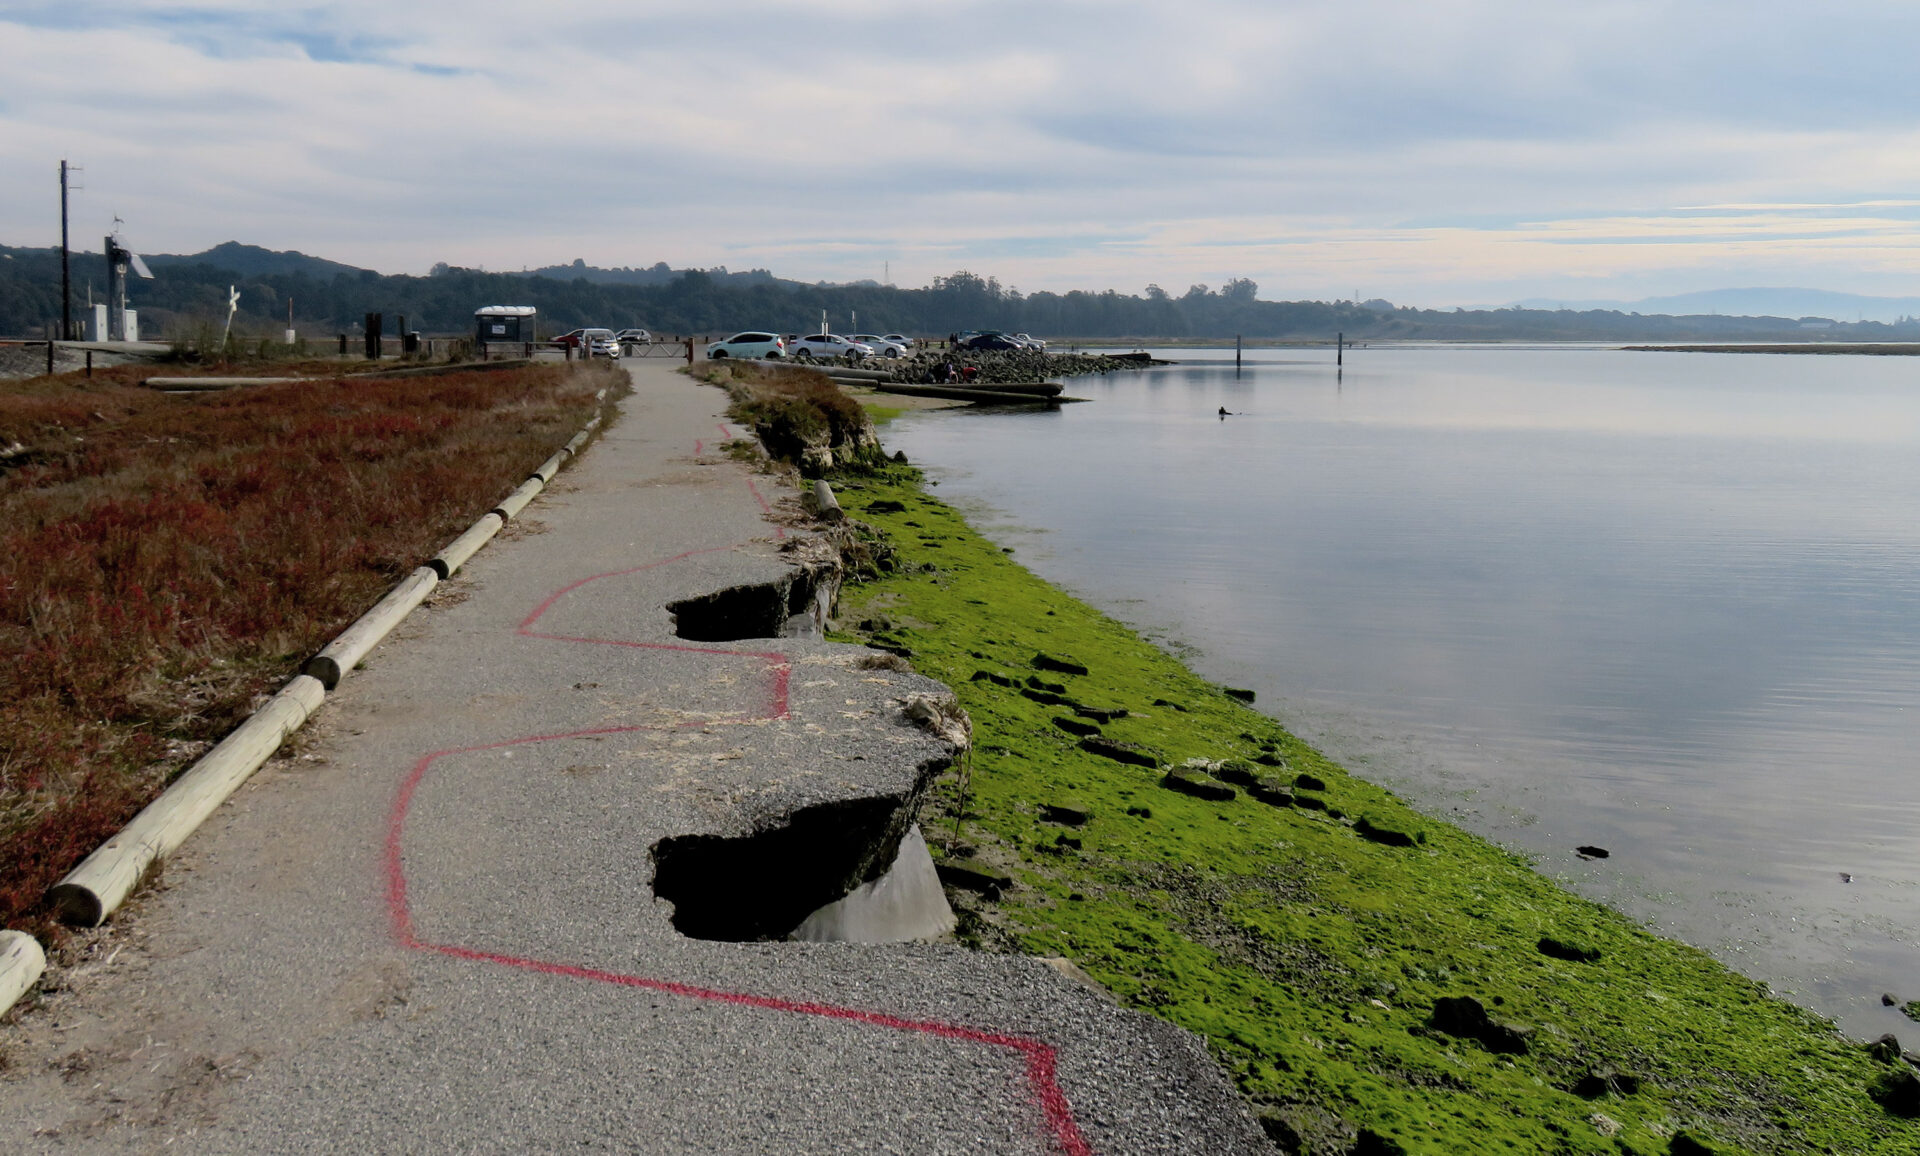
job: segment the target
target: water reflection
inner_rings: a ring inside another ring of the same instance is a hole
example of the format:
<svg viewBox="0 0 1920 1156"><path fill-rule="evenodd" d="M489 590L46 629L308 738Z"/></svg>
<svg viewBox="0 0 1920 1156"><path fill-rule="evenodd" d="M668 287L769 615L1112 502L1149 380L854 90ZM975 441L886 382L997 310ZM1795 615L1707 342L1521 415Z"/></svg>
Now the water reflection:
<svg viewBox="0 0 1920 1156"><path fill-rule="evenodd" d="M888 439L939 472L946 490L997 510L1035 568L1146 629L1199 647L1205 674L1254 689L1292 726L1429 805L1541 856L1544 868L1680 934L1868 1034L1903 1026L1876 998L1920 976L1913 913L1920 895L1920 796L1910 758L1920 729L1920 396L1915 359L1642 354L1608 350L1360 349L1339 374L1326 356L1249 356L1236 377L1230 348L1209 362L1075 381L1071 391L1096 403L1026 416L930 415L899 424ZM1582 842L1614 848L1605 865L1584 864L1569 853Z"/></svg>

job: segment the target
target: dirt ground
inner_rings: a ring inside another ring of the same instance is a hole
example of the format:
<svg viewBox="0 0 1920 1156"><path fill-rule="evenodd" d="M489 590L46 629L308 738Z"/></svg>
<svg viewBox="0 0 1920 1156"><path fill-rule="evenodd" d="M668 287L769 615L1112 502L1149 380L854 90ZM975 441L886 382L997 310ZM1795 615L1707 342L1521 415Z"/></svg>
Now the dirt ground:
<svg viewBox="0 0 1920 1156"><path fill-rule="evenodd" d="M0 345L0 379L20 379L46 374L46 351L42 344L28 345ZM55 372L66 372L85 368L87 355L85 350L56 346L54 368ZM143 359L138 357L95 350L92 364L97 368L126 364Z"/></svg>

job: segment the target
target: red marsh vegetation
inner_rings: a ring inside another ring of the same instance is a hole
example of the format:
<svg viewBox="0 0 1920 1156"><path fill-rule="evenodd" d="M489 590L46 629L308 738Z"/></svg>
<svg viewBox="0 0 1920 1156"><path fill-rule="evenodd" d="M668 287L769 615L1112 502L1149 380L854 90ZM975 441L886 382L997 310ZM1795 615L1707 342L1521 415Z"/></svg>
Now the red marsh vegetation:
<svg viewBox="0 0 1920 1156"><path fill-rule="evenodd" d="M0 383L0 813L0 926L52 931L41 903L47 888L114 831L328 640L521 481L587 421L614 374L600 367L534 366L421 378L308 380L211 394L167 395L131 384L146 372L128 368Z"/></svg>

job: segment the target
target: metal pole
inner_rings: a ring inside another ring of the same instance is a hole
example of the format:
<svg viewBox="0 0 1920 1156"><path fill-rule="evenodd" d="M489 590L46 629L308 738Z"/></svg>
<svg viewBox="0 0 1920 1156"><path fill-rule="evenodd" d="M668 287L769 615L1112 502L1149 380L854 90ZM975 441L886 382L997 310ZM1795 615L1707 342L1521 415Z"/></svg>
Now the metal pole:
<svg viewBox="0 0 1920 1156"><path fill-rule="evenodd" d="M54 373L55 361L55 351L54 330L52 325L47 325L46 355L46 372L49 376Z"/></svg>
<svg viewBox="0 0 1920 1156"><path fill-rule="evenodd" d="M117 263L117 247L112 236L108 235L104 241L108 270L108 285L107 290L109 314L106 339L110 341L122 339L125 299L123 280L125 273L124 267Z"/></svg>
<svg viewBox="0 0 1920 1156"><path fill-rule="evenodd" d="M1343 332L1337 333L1336 346L1336 367L1343 366L1343 360L1344 338Z"/></svg>
<svg viewBox="0 0 1920 1156"><path fill-rule="evenodd" d="M1236 335L1236 372L1240 371L1242 360L1242 339L1241 335Z"/></svg>
<svg viewBox="0 0 1920 1156"><path fill-rule="evenodd" d="M71 312L71 288L69 246L68 178L68 163L63 159L60 163L61 214L62 323L62 335L64 340L74 340Z"/></svg>

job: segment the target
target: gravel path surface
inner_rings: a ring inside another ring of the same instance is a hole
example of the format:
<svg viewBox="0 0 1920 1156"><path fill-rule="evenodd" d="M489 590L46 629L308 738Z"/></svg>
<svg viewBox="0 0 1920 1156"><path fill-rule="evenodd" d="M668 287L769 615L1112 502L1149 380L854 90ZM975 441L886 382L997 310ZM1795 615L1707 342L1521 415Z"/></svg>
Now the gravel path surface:
<svg viewBox="0 0 1920 1156"><path fill-rule="evenodd" d="M0 380L27 378L46 374L46 352L43 344L27 345L0 345ZM87 361L87 346L56 344L54 367L56 374L83 369ZM95 346L93 350L93 366L103 368L147 359L144 355L119 352Z"/></svg>
<svg viewBox="0 0 1920 1156"><path fill-rule="evenodd" d="M662 839L733 838L779 826L805 808L903 807L952 749L902 716L901 697L940 688L912 674L858 664L871 652L800 636L699 642L677 637L667 603L793 575L766 502L783 494L724 454L723 394L643 363L619 419L519 520L340 686L293 755L267 767L169 864L164 887L142 900L63 987L0 1029L0 1142L7 1150L268 1152L620 1150L654 1152L1224 1152L1272 1150L1194 1036L1113 1003L1039 960L977 954L949 944L870 945L703 941L676 932L673 906L652 894L653 849ZM814 862L805 846L758 878L702 902L747 905Z"/></svg>

